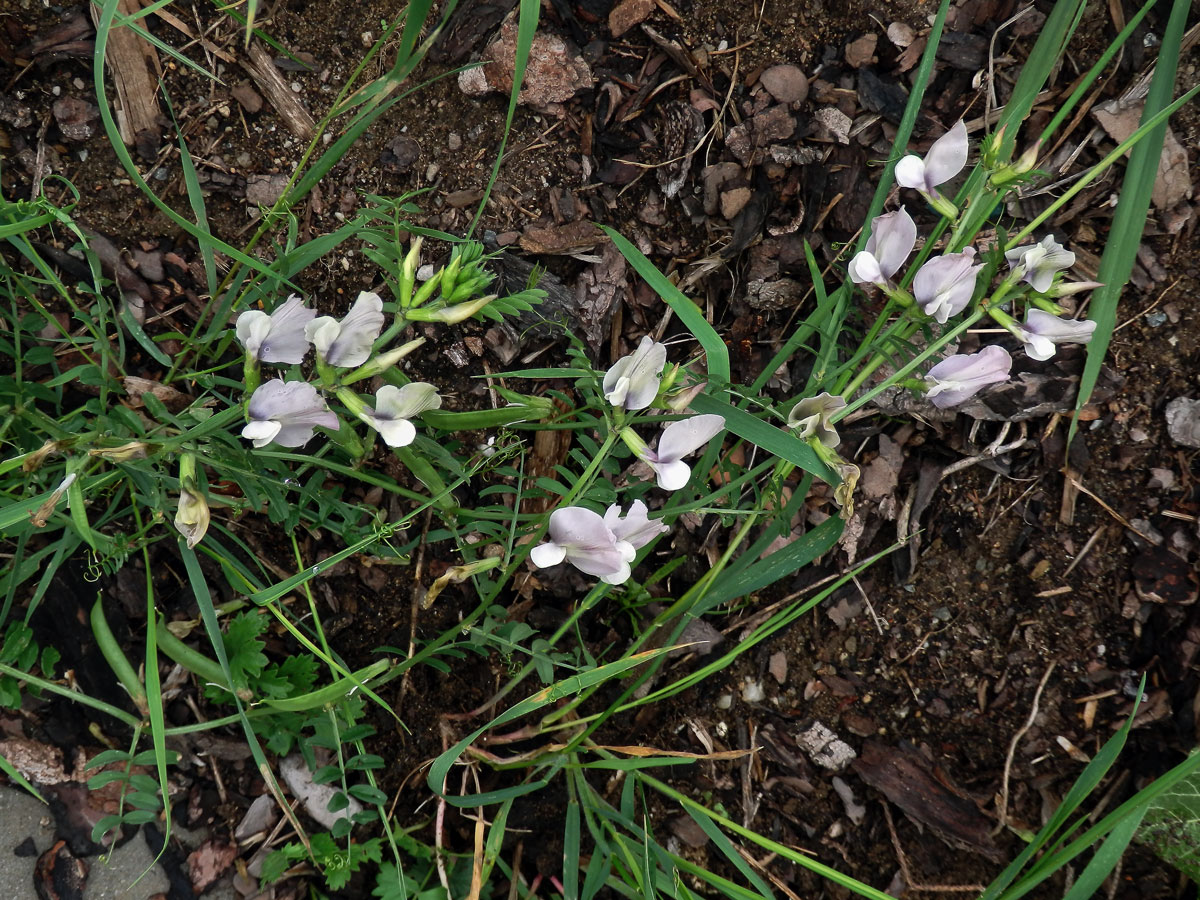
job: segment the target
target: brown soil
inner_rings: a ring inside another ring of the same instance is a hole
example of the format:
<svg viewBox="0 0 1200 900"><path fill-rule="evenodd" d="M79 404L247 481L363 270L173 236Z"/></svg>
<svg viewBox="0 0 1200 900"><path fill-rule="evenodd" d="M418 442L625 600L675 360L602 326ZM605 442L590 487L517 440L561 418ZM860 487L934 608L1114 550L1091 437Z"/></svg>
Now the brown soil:
<svg viewBox="0 0 1200 900"><path fill-rule="evenodd" d="M611 742L700 752L705 734L716 748L767 747L751 762L707 762L669 773L679 787L724 808L729 816L882 890L901 867L879 794L851 770L840 773L867 814L854 823L830 778L789 743L803 721L815 718L860 751L872 740L894 752L909 743L992 824L1011 740L1027 725L1040 680L1054 666L1011 764L1009 822L1033 830L1131 709L1132 690L1146 672L1149 696L1126 753L1098 795L1110 810L1196 744L1198 614L1195 595L1197 456L1168 438L1162 413L1167 400L1193 391L1200 364L1200 325L1190 311L1199 284L1189 229L1171 236L1154 220L1138 282L1127 290L1108 362L1119 383L1089 411L1069 461L1087 491L1066 504L1064 416L1026 422L1029 445L941 480L923 516L920 554L900 550L780 636L745 655L726 672L630 721L614 722ZM857 72L845 62L846 45L865 34L878 36L876 72L889 84L906 84L885 27L898 20L921 32L934 4L861 2L754 7L718 0L659 5L647 22L669 39L708 56L705 75L720 92L734 86L732 110L695 163L682 202L663 201L654 174L600 183L615 158L659 163L662 109L700 88L638 28L612 40L604 1L544 11L543 27L580 43L598 84L565 104L562 116L518 108L503 164L480 225L509 242L529 226L595 219L632 238L662 268L686 276L738 236L736 223L703 211L699 169L721 159L727 130L755 110L750 83L765 66L784 61L827 77L854 109ZM448 77L422 86L371 129L298 213L305 236L328 232L367 195L419 191L420 224L462 235L468 227L504 127L506 98L470 99ZM800 231L719 263L690 286L735 352L735 378L751 381L796 310L748 306L745 287L757 266L782 258L802 235L824 260L858 228L892 124L885 118L819 164L756 174L794 205L766 213L769 224L806 210ZM290 174L302 148L269 106L249 114L229 94L245 73L194 47L193 58L218 69L223 84L172 66L164 83L202 174L213 231L236 245L253 222L245 196L246 175ZM40 123L49 122L50 166L80 189L79 220L131 251L142 241L194 260L195 248L130 185L101 134L70 144L57 133L51 106L60 95L90 99L86 54L24 71L1 67L12 99L31 108L32 126L5 125L6 152L34 148ZM475 708L504 682L503 661L468 658L445 675L419 666L396 703L408 732L379 719L387 791L407 783L399 806L413 814L429 799L420 768L443 749L442 715ZM397 4L322 3L276 3L259 25L292 52L311 54L315 72L282 72L318 118ZM412 593L407 577L366 585L353 568L327 580L328 624L347 659L366 659L377 646L408 646ZM864 466L878 455L881 434L901 444L903 461L896 493L902 501L923 475L976 453L999 435L999 423L917 423L878 418L858 422L843 438ZM915 880L930 886L986 884L1022 846L1010 831L997 835L998 856L956 851L896 811L896 837ZM524 829L526 875L556 876L561 863L559 795L546 791L514 812L509 826ZM299 279L323 309L340 310L374 275L350 243ZM604 366L659 322L665 309L629 276L623 307L595 350ZM1133 850L1109 897L1185 896L1177 876L1145 851ZM459 384L458 406L477 402L451 353L481 331L469 324L423 349L417 363L426 380ZM943 124L981 111L967 70L940 70L930 118ZM144 170L166 203L185 211L177 148L168 139ZM56 19L39 4L11 2L4 24L15 47L53 27ZM715 623L734 640L755 611L813 580L801 574L758 597L746 598ZM1011 12L1012 3L969 0L959 11L958 37L977 39ZM1055 227L1080 248L1099 254L1110 211L1099 208ZM417 637L435 636L473 606L471 599L449 592L417 620ZM1069 58L1059 89L1087 64L1112 31L1106 12L1093 9L1080 55ZM643 85L682 76L603 129L606 83L627 100ZM778 859L766 867L799 897L844 894ZM876 498L858 559L888 546L897 529ZM596 638L629 637L626 610L598 611L586 629ZM201 13L210 44L236 57L242 45L233 27ZM1182 565L1188 590L1157 603L1145 596L1173 565ZM195 299L200 283L183 274L154 299L165 308ZM1001 39L1003 81L1012 77L1032 38ZM571 289L587 262L548 255L539 259ZM1123 91L1143 63L1140 36L1107 90ZM28 166L4 166L4 196L28 196ZM529 621L553 622L569 597L539 596ZM469 851L473 823L451 816L447 841ZM393 161L400 136L416 141L420 154L404 168ZM1200 145L1193 115L1176 128L1183 146ZM450 36L477 53L468 21L457 20ZM666 842L678 811L663 808L656 835ZM814 101L799 108L800 136L809 139ZM152 19L154 33L180 47L182 34ZM247 532L271 548L270 528L246 523ZM307 535L303 549L315 559L330 546ZM470 373L504 366L485 352ZM762 683L763 701L742 699L748 683ZM821 572L841 571L848 562L843 550ZM452 65L441 61L418 72L429 79ZM803 259L781 270L805 282ZM682 853L721 865L684 841ZM241 816L236 802L221 809L232 824ZM699 552L689 535L676 551ZM1062 895L1061 876L1042 895ZM1138 532L1163 535L1157 548ZM1194 76L1194 50L1182 66ZM1068 142L1084 140L1090 120ZM536 364L554 364L557 347ZM254 789L245 771L238 790Z"/></svg>

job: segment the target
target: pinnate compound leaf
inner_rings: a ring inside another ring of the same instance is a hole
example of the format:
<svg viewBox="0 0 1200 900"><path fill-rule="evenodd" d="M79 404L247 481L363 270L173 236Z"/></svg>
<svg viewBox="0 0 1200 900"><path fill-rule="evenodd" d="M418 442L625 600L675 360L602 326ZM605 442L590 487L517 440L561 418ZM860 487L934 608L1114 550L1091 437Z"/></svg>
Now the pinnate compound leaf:
<svg viewBox="0 0 1200 900"><path fill-rule="evenodd" d="M1193 773L1157 798L1150 806L1136 835L1136 840L1154 850L1157 855L1194 881L1200 881L1200 770Z"/></svg>

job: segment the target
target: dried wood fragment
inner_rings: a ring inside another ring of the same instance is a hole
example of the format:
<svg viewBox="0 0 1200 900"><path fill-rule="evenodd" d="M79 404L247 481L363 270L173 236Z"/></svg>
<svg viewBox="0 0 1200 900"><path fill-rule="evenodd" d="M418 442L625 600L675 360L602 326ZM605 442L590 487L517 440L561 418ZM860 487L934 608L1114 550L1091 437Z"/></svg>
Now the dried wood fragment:
<svg viewBox="0 0 1200 900"><path fill-rule="evenodd" d="M315 121L292 91L275 66L271 57L259 42L252 42L248 51L250 59L241 63L254 80L260 91L274 107L282 118L289 131L302 141L310 141L315 133Z"/></svg>
<svg viewBox="0 0 1200 900"><path fill-rule="evenodd" d="M149 43L137 35L130 26L111 28L107 41L106 62L112 74L118 97L116 120L124 144L156 149L161 136L159 120L160 113L157 96L158 83L162 70L155 50ZM140 12L139 0L118 0L117 15L131 16ZM93 3L91 7L93 20L98 24L101 16L101 4Z"/></svg>

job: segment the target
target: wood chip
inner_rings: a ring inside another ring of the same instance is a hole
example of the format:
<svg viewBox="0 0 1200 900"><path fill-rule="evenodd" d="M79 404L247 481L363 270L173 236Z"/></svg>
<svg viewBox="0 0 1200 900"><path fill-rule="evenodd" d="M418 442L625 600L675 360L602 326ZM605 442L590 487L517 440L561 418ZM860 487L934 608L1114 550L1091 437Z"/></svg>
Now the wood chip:
<svg viewBox="0 0 1200 900"><path fill-rule="evenodd" d="M256 40L249 46L249 60L243 61L242 65L254 80L260 92L264 95L284 121L285 126L299 139L307 142L314 136L316 127L314 119L300 102L275 66L271 56Z"/></svg>
<svg viewBox="0 0 1200 900"><path fill-rule="evenodd" d="M160 133L157 91L161 68L155 50L129 27L112 27L107 40L106 60L116 86L118 105L116 119L121 138L127 146L138 142L139 135L153 134L157 145ZM138 0L118 0L117 15L135 16L141 13L141 6ZM101 13L99 4L92 3L92 19L98 23Z"/></svg>

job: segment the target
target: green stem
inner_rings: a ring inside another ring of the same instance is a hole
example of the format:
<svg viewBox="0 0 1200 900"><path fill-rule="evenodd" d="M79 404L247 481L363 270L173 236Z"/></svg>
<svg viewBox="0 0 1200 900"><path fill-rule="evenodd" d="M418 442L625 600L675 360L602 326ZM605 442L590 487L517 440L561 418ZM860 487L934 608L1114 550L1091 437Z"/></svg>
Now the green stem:
<svg viewBox="0 0 1200 900"><path fill-rule="evenodd" d="M6 675L44 691L50 692L95 709L127 724L132 728L140 728L142 724L140 719L126 711L115 706L70 689L59 684L30 674L4 664L0 664L0 675Z"/></svg>

